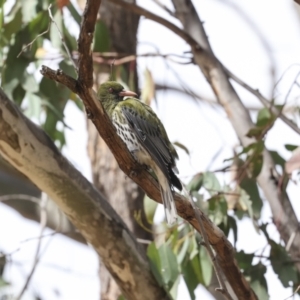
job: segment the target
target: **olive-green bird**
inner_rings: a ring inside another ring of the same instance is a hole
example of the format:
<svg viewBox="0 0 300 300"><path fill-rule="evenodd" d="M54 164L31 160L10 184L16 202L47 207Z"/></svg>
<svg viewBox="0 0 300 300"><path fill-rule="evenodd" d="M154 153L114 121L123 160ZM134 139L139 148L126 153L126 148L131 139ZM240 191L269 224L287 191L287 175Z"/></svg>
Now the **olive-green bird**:
<svg viewBox="0 0 300 300"><path fill-rule="evenodd" d="M176 166L175 161L178 157L176 150L170 141L163 125L152 109L147 105L135 98L137 95L133 92L124 90L123 86L117 82L109 81L102 84L99 89L98 95L103 106L111 120L119 136L124 142L136 161L147 166L153 170L157 176L160 187L162 198L165 209L165 213L168 224L171 225L175 223L177 218L177 213L172 192L174 186L182 191L181 182L175 174L178 172ZM127 96L129 98L123 99Z"/></svg>

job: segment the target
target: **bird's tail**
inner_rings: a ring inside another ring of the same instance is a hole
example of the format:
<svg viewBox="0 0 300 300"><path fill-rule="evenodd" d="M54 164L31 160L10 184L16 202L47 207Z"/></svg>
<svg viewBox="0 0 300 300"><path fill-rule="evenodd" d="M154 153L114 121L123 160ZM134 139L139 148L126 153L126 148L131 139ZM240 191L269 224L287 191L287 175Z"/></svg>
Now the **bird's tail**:
<svg viewBox="0 0 300 300"><path fill-rule="evenodd" d="M167 180L167 178L164 183L166 184L161 184L160 187L162 199L164 206L165 210L165 214L168 225L173 225L177 220L177 212L174 200L170 186Z"/></svg>

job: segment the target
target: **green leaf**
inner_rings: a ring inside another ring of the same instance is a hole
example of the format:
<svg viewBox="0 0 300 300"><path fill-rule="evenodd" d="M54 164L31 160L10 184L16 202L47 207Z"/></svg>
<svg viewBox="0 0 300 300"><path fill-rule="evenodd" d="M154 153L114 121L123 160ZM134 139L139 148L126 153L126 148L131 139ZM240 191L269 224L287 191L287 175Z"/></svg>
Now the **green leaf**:
<svg viewBox="0 0 300 300"><path fill-rule="evenodd" d="M262 108L258 113L256 125L259 127L264 127L269 124L269 123L273 121L273 117L270 111L266 108Z"/></svg>
<svg viewBox="0 0 300 300"><path fill-rule="evenodd" d="M220 229L224 232L224 234L228 237L230 230L234 231L233 232L234 240L234 245L236 244L237 240L237 230L238 230L235 218L234 219L231 215L230 217L228 214L226 218L227 224L225 224L226 222L221 222L223 223L219 224Z"/></svg>
<svg viewBox="0 0 300 300"><path fill-rule="evenodd" d="M251 286L257 294L259 298L257 299L269 299L269 297L265 298L263 298L267 295L268 297L268 289L266 280L264 274L265 276L266 270L266 266L264 265L261 262L257 264L244 269L244 273L246 277L250 275L250 284Z"/></svg>
<svg viewBox="0 0 300 300"><path fill-rule="evenodd" d="M38 0L27 0L25 1L20 1L22 4L22 8L23 22L26 23L27 23L36 16L36 7L38 3Z"/></svg>
<svg viewBox="0 0 300 300"><path fill-rule="evenodd" d="M212 221L217 225L219 225L223 222L224 222L226 226L227 218L227 203L225 198L223 197L225 196L220 196L216 195L218 196L214 196L208 200L208 204L209 216Z"/></svg>
<svg viewBox="0 0 300 300"><path fill-rule="evenodd" d="M4 24L4 28L3 35L7 40L10 40L11 39L13 34L14 34L20 30L22 26L22 12L21 8L18 8L15 15L9 23Z"/></svg>
<svg viewBox="0 0 300 300"><path fill-rule="evenodd" d="M154 201L147 196L145 196L144 199L144 210L146 217L147 220L149 224L153 224L153 221L157 206L158 206L158 203Z"/></svg>
<svg viewBox="0 0 300 300"><path fill-rule="evenodd" d="M52 44L52 46L58 49L64 50L63 48L60 32L63 32L63 26L62 15L60 11L61 10L57 10L53 16L55 23L51 22L50 29L50 37Z"/></svg>
<svg viewBox="0 0 300 300"><path fill-rule="evenodd" d="M39 97L34 94L30 93L26 93L26 95L25 97L27 101L28 105L27 109L25 111L25 115L29 117L29 118L34 117L38 119L39 120L41 113L41 102Z"/></svg>
<svg viewBox="0 0 300 300"><path fill-rule="evenodd" d="M203 173L203 186L211 195L215 195L217 193L215 192L220 192L222 191L221 186L215 174L211 172L207 172Z"/></svg>
<svg viewBox="0 0 300 300"><path fill-rule="evenodd" d="M65 26L63 23L63 34L65 42L67 47L71 54L73 50L77 50L77 42L74 36L71 35L69 31ZM63 50L65 51L64 47Z"/></svg>
<svg viewBox="0 0 300 300"><path fill-rule="evenodd" d="M249 164L249 169L252 178L257 178L261 171L263 163L263 157L262 153L257 153L259 154L255 154L253 158L252 156L250 163Z"/></svg>
<svg viewBox="0 0 300 300"><path fill-rule="evenodd" d="M274 242L274 241L270 239L269 243L271 247L270 258L271 264L275 273L277 274L284 287L291 287L290 282L294 283L298 281L297 273L295 267L294 262L293 262L283 246Z"/></svg>
<svg viewBox="0 0 300 300"><path fill-rule="evenodd" d="M199 256L202 272L203 282L205 286L209 286L210 285L213 273L213 267L211 261L211 259L206 250L205 247L200 247Z"/></svg>
<svg viewBox="0 0 300 300"><path fill-rule="evenodd" d="M14 79L6 83L3 82L2 84L2 88L5 92L8 97L8 98L13 99L13 92L17 87L19 84L19 82L17 78Z"/></svg>
<svg viewBox="0 0 300 300"><path fill-rule="evenodd" d="M238 262L239 266L242 270L249 270L247 269L251 268L253 259L254 257L254 253L250 253L250 254L244 252L244 250L242 250L238 252L237 251L235 256Z"/></svg>
<svg viewBox="0 0 300 300"><path fill-rule="evenodd" d="M248 213L251 219L254 220L253 212L252 207L252 201L251 201L249 196L246 192L245 190L241 189L240 188L240 192L239 203L243 211L248 211Z"/></svg>
<svg viewBox="0 0 300 300"><path fill-rule="evenodd" d="M253 282L252 280L250 284L252 289L253 289L259 300L269 300L269 297L266 286L259 281L258 280L254 280Z"/></svg>
<svg viewBox="0 0 300 300"><path fill-rule="evenodd" d="M19 105L20 107L25 96L26 92L22 87L21 84L18 84L16 88L13 90L12 97L13 101Z"/></svg>
<svg viewBox="0 0 300 300"><path fill-rule="evenodd" d="M257 138L261 137L264 131L264 128L262 127L255 127L251 128L247 133L246 136L250 138L255 137L253 138Z"/></svg>
<svg viewBox="0 0 300 300"><path fill-rule="evenodd" d="M173 143L175 146L181 149L186 152L187 155L190 155L190 151L189 150L186 146L181 143L177 141Z"/></svg>
<svg viewBox="0 0 300 300"><path fill-rule="evenodd" d="M274 160L275 164L281 166L282 168L282 170L284 170L286 161L279 155L277 151L269 151L271 155L273 160Z"/></svg>
<svg viewBox="0 0 300 300"><path fill-rule="evenodd" d="M110 36L109 31L106 26L102 20L98 20L96 23L95 31L94 36L94 47L93 51L96 52L106 52L110 50Z"/></svg>
<svg viewBox="0 0 300 300"><path fill-rule="evenodd" d="M79 13L78 13L76 9L73 5L71 1L70 1L67 7L71 14L74 19L77 23L79 26L81 23L81 17Z"/></svg>
<svg viewBox="0 0 300 300"><path fill-rule="evenodd" d="M288 144L285 144L284 146L287 150L292 152L293 151L299 147L300 146Z"/></svg>
<svg viewBox="0 0 300 300"><path fill-rule="evenodd" d="M152 100L155 96L155 85L151 72L147 67L144 72L144 84L141 93L141 100L148 105L150 105Z"/></svg>
<svg viewBox="0 0 300 300"><path fill-rule="evenodd" d="M184 258L185 258L188 251L189 246L190 242L188 237L187 236L184 240L184 241L181 246L178 254L175 252L177 254L177 258L178 264L182 264L183 260L184 262Z"/></svg>
<svg viewBox="0 0 300 300"><path fill-rule="evenodd" d="M261 211L263 204L262 200L259 193L257 185L256 180L248 177L246 177L241 181L240 186L249 196L251 200L252 204L253 214L255 218L259 218L261 213Z"/></svg>
<svg viewBox="0 0 300 300"><path fill-rule="evenodd" d="M42 102L45 107L46 113L46 119L43 125L44 130L48 133L53 140L55 140L56 132L56 125L59 120L66 126L68 126L64 122L64 110L67 102L69 98L70 92L67 88L56 83L50 80L43 78L40 85L40 89L39 96L43 99Z"/></svg>
<svg viewBox="0 0 300 300"><path fill-rule="evenodd" d="M36 38L37 35L41 33L46 31L48 27L50 20L47 11L41 11L35 15L34 19L31 20L27 27L30 34L30 36L32 40ZM42 40L49 37L49 32L41 37Z"/></svg>
<svg viewBox="0 0 300 300"><path fill-rule="evenodd" d="M59 67L62 71L68 75L73 77L74 79L77 75L73 65L70 61L69 61L64 60L59 63Z"/></svg>
<svg viewBox="0 0 300 300"><path fill-rule="evenodd" d="M9 50L6 61L4 72L2 79L3 80L2 84L8 83L13 80L17 79L18 81L23 78L26 69L30 62L30 60L26 58L27 57L23 54L17 58L18 55L22 49L23 43L25 39L27 43L27 40L29 36L25 32L21 31L16 34L15 42L9 49Z"/></svg>
<svg viewBox="0 0 300 300"><path fill-rule="evenodd" d="M189 259L192 260L198 253L198 247L195 236L192 236L189 240L189 246L188 250L189 254Z"/></svg>
<svg viewBox="0 0 300 300"><path fill-rule="evenodd" d="M202 187L203 179L203 173L199 173L195 175L188 184L187 186L187 190L192 192L193 191L197 191Z"/></svg>
<svg viewBox="0 0 300 300"><path fill-rule="evenodd" d="M192 267L197 279L198 283L203 283L203 279L201 266L199 258L199 255L197 255L193 257L194 258L190 260L191 264Z"/></svg>
<svg viewBox="0 0 300 300"><path fill-rule="evenodd" d="M173 299L175 300L176 298L177 300L178 288L180 281L180 277L179 275L173 285L169 291L170 294L172 298Z"/></svg>
<svg viewBox="0 0 300 300"><path fill-rule="evenodd" d="M170 247L165 243L159 247L158 251L160 258L161 268L161 272L163 280L168 290L172 287L173 284L176 280L179 275L179 269L176 257Z"/></svg>
<svg viewBox="0 0 300 300"><path fill-rule="evenodd" d="M34 93L38 92L39 88L39 85L36 80L33 74L28 74L26 71L26 73L22 80L21 81L22 88L27 92L30 93Z"/></svg>
<svg viewBox="0 0 300 300"><path fill-rule="evenodd" d="M186 284L188 290L191 298L193 300L195 300L195 296L194 292L199 283L199 282L192 266L191 261L188 261L182 268L182 274Z"/></svg>
<svg viewBox="0 0 300 300"><path fill-rule="evenodd" d="M149 259L150 264L150 268L156 280L160 286L163 286L164 282L161 273L161 267L160 256L157 248L154 242L153 242L148 246L147 251L147 256Z"/></svg>

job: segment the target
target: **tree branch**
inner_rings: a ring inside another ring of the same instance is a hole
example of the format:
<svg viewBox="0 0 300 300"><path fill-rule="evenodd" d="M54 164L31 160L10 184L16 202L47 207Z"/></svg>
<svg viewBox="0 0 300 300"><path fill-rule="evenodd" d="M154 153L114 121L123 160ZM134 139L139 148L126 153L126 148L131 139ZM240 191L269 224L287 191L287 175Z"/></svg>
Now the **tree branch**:
<svg viewBox="0 0 300 300"><path fill-rule="evenodd" d="M63 157L49 137L38 127L23 115L18 107L8 99L0 88L0 154L8 161L51 197L79 230L85 238L94 248L107 268L115 279L127 299L168 299L164 290L159 287L150 271L144 252L124 223L98 191Z"/></svg>
<svg viewBox="0 0 300 300"><path fill-rule="evenodd" d="M272 114L277 118L278 117L287 125L297 133L300 134L300 128L291 120L285 116L282 112L282 111L278 110L274 104L262 95L259 91L259 90L253 88L243 81L229 70L228 69L224 67L225 70L229 77L230 77L237 83L243 87L259 99L262 104L267 108L271 110Z"/></svg>
<svg viewBox="0 0 300 300"><path fill-rule="evenodd" d="M93 40L93 36L95 28L95 24L97 16L101 2L101 0L87 0L87 1L83 15L78 42L78 50L79 54L78 63L78 80L81 85L91 89L93 85L93 64L91 52L91 45Z"/></svg>

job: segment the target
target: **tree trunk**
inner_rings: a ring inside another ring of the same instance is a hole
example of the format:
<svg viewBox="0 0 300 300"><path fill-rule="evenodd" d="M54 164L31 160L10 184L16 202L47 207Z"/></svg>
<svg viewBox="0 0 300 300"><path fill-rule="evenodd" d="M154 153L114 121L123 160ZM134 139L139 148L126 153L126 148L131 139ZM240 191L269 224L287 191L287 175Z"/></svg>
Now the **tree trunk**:
<svg viewBox="0 0 300 300"><path fill-rule="evenodd" d="M113 207L122 218L136 237L144 239L152 239L151 234L143 229L134 219L134 213L139 211L143 213L143 204L144 192L130 179L120 170L114 157L109 149L98 133L92 122L88 121L88 154L91 161L93 177L93 181L98 190L102 192ZM124 54L136 54L137 32L139 17L112 4L107 1L102 1L100 12L101 17L108 29L112 48L109 50ZM101 300L116 300L120 294L120 290L106 269L104 265L100 263ZM127 83L132 89L137 90L137 75L135 62L124 65L125 75ZM95 67L96 75L96 84L100 84L108 79L110 75L110 67L103 65ZM146 220L143 216L143 224Z"/></svg>

